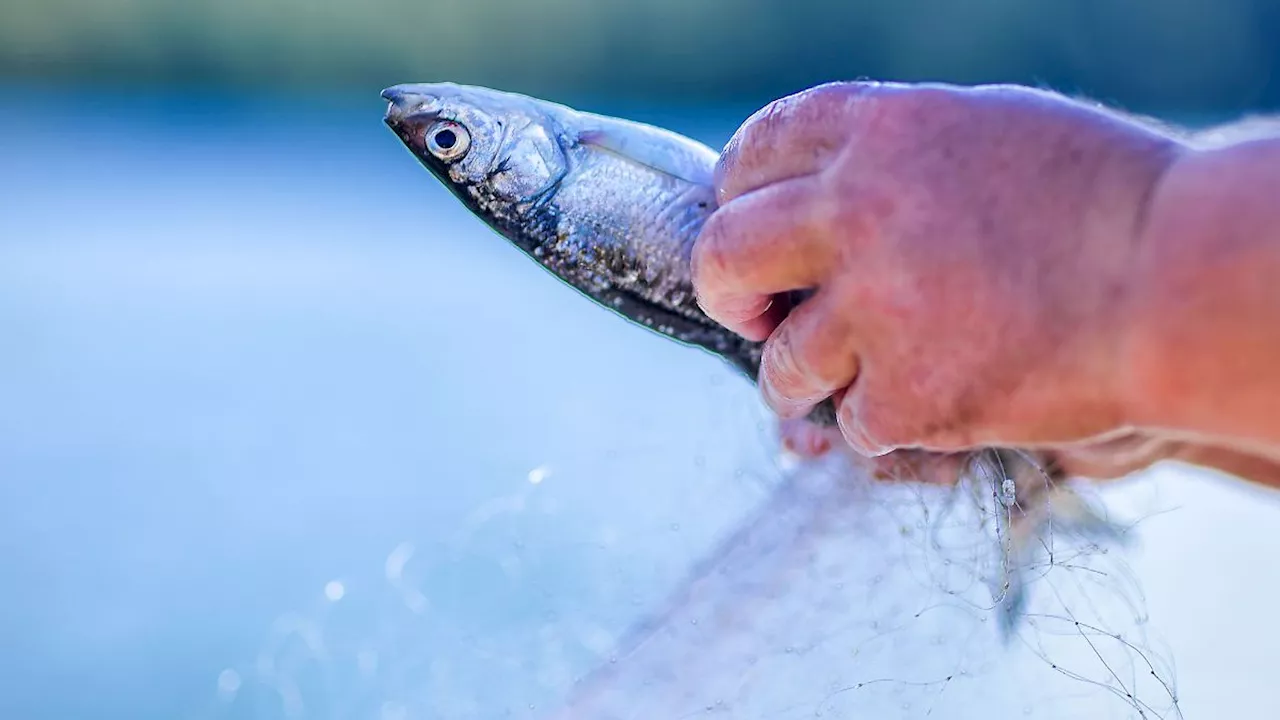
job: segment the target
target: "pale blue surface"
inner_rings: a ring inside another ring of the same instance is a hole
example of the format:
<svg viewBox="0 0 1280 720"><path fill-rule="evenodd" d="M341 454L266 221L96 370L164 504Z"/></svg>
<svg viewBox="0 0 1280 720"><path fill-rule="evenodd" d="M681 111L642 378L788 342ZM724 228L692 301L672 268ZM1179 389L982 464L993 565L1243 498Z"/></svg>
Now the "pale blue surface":
<svg viewBox="0 0 1280 720"><path fill-rule="evenodd" d="M473 220L381 127L376 87L364 108L114 100L70 90L43 94L14 90L0 97L0 443L0 715L6 718L276 718L293 708L318 718L418 718L414 707L451 707L439 717L501 717L551 705L570 680L607 652L609 639L662 597L709 544L765 496L772 481L770 432L752 390L714 359L653 337L578 298ZM1152 518L1142 573L1156 620L1175 646L1184 703L1200 703L1196 717L1256 715L1278 633L1265 619L1276 540L1248 529L1275 520L1275 504L1174 478L1172 495L1203 514ZM718 145L743 115L726 111L699 125L668 118L668 124ZM397 585L386 561L414 548ZM303 652L306 628L319 629L323 645ZM1203 617L1222 619L1220 632L1195 623ZM325 598L330 582L343 584L340 600ZM277 643L289 622L305 629ZM528 474L542 466L550 472L535 485ZM1230 559L1252 549L1258 563Z"/></svg>
<svg viewBox="0 0 1280 720"><path fill-rule="evenodd" d="M758 496L760 487L733 475L736 451L711 441L716 422L755 400L715 359L656 340L575 296L475 222L410 158L382 123L376 88L363 108L226 107L10 93L0 107L0 324L8 338L0 358L1 568L7 590L0 606L0 709L5 717L184 717L211 704L223 668L253 665L278 616L324 605L324 584L338 578L347 588L326 626L351 647L328 648L339 668L368 643L381 652L384 670L444 656L463 677L452 684L459 695L488 694L492 707L523 702L518 671L507 698L491 694L461 636L501 637L551 613L579 613L617 630L636 610L671 582L718 521ZM403 541L418 545L417 575L428 573L423 556L440 557L430 579L434 621L411 622L384 576L384 558ZM361 688L340 668L322 700L304 696L310 716L396 696L395 678ZM527 491L529 471L545 464L552 470L520 521L468 525L466 518L490 501ZM710 507L710 523L681 507L718 484L739 495ZM263 692L252 714L243 697L231 715L273 717L281 701ZM520 577L508 578L497 564L502 553L514 556ZM617 537L610 551L584 545L583 536ZM666 479L692 477L695 461L708 470L700 486ZM591 594L615 592L628 603L612 609ZM587 668L570 641L565 651L573 673ZM615 589L584 571L611 567ZM431 548L454 536L462 558Z"/></svg>

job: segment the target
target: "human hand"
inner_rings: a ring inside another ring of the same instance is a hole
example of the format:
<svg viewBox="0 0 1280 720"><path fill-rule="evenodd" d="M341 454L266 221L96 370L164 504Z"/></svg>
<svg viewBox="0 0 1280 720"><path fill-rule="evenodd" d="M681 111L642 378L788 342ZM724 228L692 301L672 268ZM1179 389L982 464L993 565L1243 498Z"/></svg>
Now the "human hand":
<svg viewBox="0 0 1280 720"><path fill-rule="evenodd" d="M716 172L720 210L710 218L694 248L694 285L709 316L752 340L768 339L759 380L766 403L784 419L801 417L825 397L835 398L843 438L865 456L905 447L947 452L987 446L1044 447L1127 433L1126 358L1131 262L1141 230L1145 200L1182 146L1150 129L1048 93L1006 86L973 88L846 83L817 87L773 103L745 122L726 148ZM812 288L814 294L794 308L786 307L785 292Z"/></svg>

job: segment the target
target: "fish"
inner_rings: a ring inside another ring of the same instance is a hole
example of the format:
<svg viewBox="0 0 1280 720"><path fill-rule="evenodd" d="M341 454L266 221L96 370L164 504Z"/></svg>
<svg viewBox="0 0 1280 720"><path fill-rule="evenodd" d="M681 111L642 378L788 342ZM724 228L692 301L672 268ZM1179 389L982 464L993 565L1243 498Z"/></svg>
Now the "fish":
<svg viewBox="0 0 1280 720"><path fill-rule="evenodd" d="M720 154L709 146L664 128L579 110L546 100L485 87L440 82L398 84L380 93L387 104L383 120L413 157L492 230L560 280L599 305L658 335L717 355L752 382L757 382L763 343L748 341L712 320L699 308L691 279L691 253L700 230L717 207L712 175ZM1026 605L1026 584L1020 573L1041 549L1047 528L1120 542L1125 530L1077 492L1047 453L1007 448L991 448L956 456L960 475L983 479L974 485L999 507L997 533L1009 550L1004 572L991 580L991 592L1002 610L1001 633L1011 638ZM829 399L812 411L806 420L827 428L835 425L834 407ZM803 293L788 298L803 303Z"/></svg>

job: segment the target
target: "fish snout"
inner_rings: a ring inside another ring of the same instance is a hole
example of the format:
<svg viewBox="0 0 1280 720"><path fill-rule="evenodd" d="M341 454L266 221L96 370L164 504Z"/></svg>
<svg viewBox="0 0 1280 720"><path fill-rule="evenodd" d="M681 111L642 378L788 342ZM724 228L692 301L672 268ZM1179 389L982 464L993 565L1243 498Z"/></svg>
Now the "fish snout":
<svg viewBox="0 0 1280 720"><path fill-rule="evenodd" d="M386 88L381 92L381 97L389 102L385 117L388 122L395 120L403 120L409 116L420 114L429 114L439 102L439 98L434 95L424 92L416 86L403 84Z"/></svg>
<svg viewBox="0 0 1280 720"><path fill-rule="evenodd" d="M395 102L403 95L403 86L398 85L386 88L381 93L381 97L391 102Z"/></svg>
<svg viewBox="0 0 1280 720"><path fill-rule="evenodd" d="M389 102L394 107L402 106L407 98L418 94L413 92L406 85L397 85L384 89L381 93L381 97Z"/></svg>

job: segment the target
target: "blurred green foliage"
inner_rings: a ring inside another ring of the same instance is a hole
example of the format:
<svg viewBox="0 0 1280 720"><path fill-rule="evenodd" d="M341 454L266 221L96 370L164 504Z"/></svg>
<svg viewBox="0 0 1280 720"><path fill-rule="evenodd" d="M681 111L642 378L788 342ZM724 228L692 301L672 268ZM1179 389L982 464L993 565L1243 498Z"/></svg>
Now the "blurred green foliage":
<svg viewBox="0 0 1280 720"><path fill-rule="evenodd" d="M1142 112L1229 113L1280 105L1280 0L597 0L0 0L0 75L13 79L209 84L236 87L345 90L405 81L454 80L553 96L592 94L678 102L760 101L822 81L858 77L966 82L1013 81L1084 94Z"/></svg>

